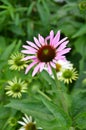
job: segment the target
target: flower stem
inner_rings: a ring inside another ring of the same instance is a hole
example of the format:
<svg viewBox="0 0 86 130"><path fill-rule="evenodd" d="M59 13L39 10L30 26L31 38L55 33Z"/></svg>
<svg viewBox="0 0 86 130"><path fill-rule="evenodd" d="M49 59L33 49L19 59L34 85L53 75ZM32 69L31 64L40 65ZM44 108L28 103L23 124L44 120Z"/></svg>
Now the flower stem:
<svg viewBox="0 0 86 130"><path fill-rule="evenodd" d="M58 95L63 108L66 113L68 114L68 106L66 101L64 91L63 93L61 85L58 79L57 78L56 71L52 69L55 80L58 91L59 89Z"/></svg>
<svg viewBox="0 0 86 130"><path fill-rule="evenodd" d="M50 101L51 101L50 97L49 97L44 93L42 91L38 90L37 92L43 96Z"/></svg>

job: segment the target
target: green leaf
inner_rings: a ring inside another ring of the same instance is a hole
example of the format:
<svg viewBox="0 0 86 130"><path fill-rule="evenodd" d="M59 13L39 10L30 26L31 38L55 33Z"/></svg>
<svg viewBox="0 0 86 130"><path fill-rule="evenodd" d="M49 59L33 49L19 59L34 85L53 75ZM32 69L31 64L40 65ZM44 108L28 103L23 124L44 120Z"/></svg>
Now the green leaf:
<svg viewBox="0 0 86 130"><path fill-rule="evenodd" d="M30 15L35 4L34 0L27 9L27 15Z"/></svg>
<svg viewBox="0 0 86 130"><path fill-rule="evenodd" d="M49 14L45 7L45 6L44 2L43 5L39 3L37 3L37 6L38 12L40 16L42 22L45 27L49 22Z"/></svg>
<svg viewBox="0 0 86 130"><path fill-rule="evenodd" d="M80 29L78 29L80 30L76 32L78 33L76 33L71 37L74 38L75 38L86 34L86 25L82 25Z"/></svg>
<svg viewBox="0 0 86 130"><path fill-rule="evenodd" d="M3 52L1 56L1 60L7 60L7 59L13 50L16 44L16 41L12 41L14 42L8 46L7 47L4 52Z"/></svg>
<svg viewBox="0 0 86 130"><path fill-rule="evenodd" d="M84 112L82 112L77 115L74 119L74 121L76 125L76 127L80 128L82 130L82 129L86 129L86 111Z"/></svg>
<svg viewBox="0 0 86 130"><path fill-rule="evenodd" d="M0 55L4 50L5 46L6 48L6 43L5 38L6 37L0 36L0 44L1 42L0 47Z"/></svg>
<svg viewBox="0 0 86 130"><path fill-rule="evenodd" d="M78 92L77 88L73 93L72 98L71 110L71 114L73 117L73 118L77 116L79 113L86 112L86 92L82 92L79 90Z"/></svg>
<svg viewBox="0 0 86 130"><path fill-rule="evenodd" d="M10 25L9 30L15 34L17 35L24 36L25 34L24 30L22 30L24 29L19 26L14 25Z"/></svg>
<svg viewBox="0 0 86 130"><path fill-rule="evenodd" d="M52 102L49 101L43 98L42 100L44 104L53 115L57 121L58 127L59 127L65 130L69 130L69 128L71 125L71 120L67 114L61 109L63 108L61 108L57 105Z"/></svg>
<svg viewBox="0 0 86 130"><path fill-rule="evenodd" d="M43 119L47 119L48 117L51 118L52 116L49 111L45 108L43 104L39 102L26 102L28 103L18 100L11 100L11 102L10 103L6 105L6 107L10 107L15 109L18 110L22 111L23 113L30 114L37 117L41 119L42 118Z"/></svg>
<svg viewBox="0 0 86 130"><path fill-rule="evenodd" d="M43 79L49 83L52 87L52 89L56 89L55 88L57 89L55 82L51 77L47 71L42 71L42 73L40 73L39 78L41 75L41 79Z"/></svg>
<svg viewBox="0 0 86 130"><path fill-rule="evenodd" d="M80 36L82 37L77 38L74 43L75 48L77 52L78 52L84 57L85 56L86 58L86 53L82 53L85 52L86 48L86 37L84 36Z"/></svg>

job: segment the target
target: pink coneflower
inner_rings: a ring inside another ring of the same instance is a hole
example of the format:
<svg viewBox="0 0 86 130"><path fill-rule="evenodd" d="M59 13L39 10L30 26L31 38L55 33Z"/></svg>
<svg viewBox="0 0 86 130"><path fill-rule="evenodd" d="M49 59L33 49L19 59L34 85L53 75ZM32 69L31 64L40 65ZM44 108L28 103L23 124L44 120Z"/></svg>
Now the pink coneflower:
<svg viewBox="0 0 86 130"><path fill-rule="evenodd" d="M41 72L44 68L47 68L48 73L51 74L52 74L52 70L51 67L55 68L57 66L55 65L58 60L64 60L66 59L64 55L65 54L69 52L71 48L66 48L66 44L67 45L69 41L65 39L67 39L67 37L66 37L61 40L60 39L60 32L59 30L55 36L54 37L54 32L52 31L50 31L50 35L48 36L44 39L39 33L38 38L38 40L35 36L34 39L34 43L29 41L27 41L27 44L29 45L23 45L23 48L25 48L25 50L22 50L22 53L27 54L29 55L27 56L22 60L32 60L32 63L31 63L27 66L26 71L25 73L27 74L30 69L34 66L36 67L34 69L32 75L33 77L37 72Z"/></svg>

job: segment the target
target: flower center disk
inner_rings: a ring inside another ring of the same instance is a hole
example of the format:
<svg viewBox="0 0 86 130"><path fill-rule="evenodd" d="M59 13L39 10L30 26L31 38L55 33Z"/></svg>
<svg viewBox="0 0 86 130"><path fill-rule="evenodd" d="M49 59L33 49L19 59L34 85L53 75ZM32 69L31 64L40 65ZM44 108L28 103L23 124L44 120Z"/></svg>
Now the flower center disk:
<svg viewBox="0 0 86 130"><path fill-rule="evenodd" d="M42 62L49 62L53 60L56 54L55 50L52 46L48 45L44 45L46 46L43 46L38 50L37 55L38 59Z"/></svg>

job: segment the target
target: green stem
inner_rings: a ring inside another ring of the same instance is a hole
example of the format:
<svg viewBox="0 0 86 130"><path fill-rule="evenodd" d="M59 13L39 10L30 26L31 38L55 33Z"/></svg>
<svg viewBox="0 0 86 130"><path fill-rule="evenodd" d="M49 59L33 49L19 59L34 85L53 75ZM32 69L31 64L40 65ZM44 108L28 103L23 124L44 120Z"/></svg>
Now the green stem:
<svg viewBox="0 0 86 130"><path fill-rule="evenodd" d="M68 106L66 101L65 98L64 92L62 90L61 85L58 79L57 78L56 71L52 69L55 80L58 91L59 89L58 95L64 110L68 115Z"/></svg>
<svg viewBox="0 0 86 130"><path fill-rule="evenodd" d="M50 101L52 100L46 95L46 94L39 90L37 92L43 96Z"/></svg>

